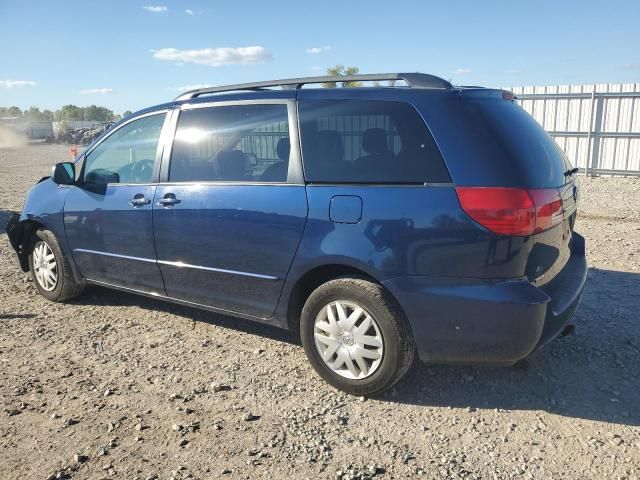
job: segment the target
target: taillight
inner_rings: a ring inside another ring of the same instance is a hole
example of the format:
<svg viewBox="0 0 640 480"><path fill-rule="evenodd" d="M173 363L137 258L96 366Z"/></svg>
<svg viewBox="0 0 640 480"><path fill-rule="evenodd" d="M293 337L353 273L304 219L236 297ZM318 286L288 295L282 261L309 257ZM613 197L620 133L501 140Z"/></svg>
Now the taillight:
<svg viewBox="0 0 640 480"><path fill-rule="evenodd" d="M512 236L526 236L546 230L561 222L563 218L562 200L557 189L535 189L531 190L514 188L490 187L457 187L456 191L462 207L469 216L488 229L498 234Z"/></svg>
<svg viewBox="0 0 640 480"><path fill-rule="evenodd" d="M537 189L528 191L536 207L536 219L534 233L545 231L562 222L563 218L563 201L557 189Z"/></svg>

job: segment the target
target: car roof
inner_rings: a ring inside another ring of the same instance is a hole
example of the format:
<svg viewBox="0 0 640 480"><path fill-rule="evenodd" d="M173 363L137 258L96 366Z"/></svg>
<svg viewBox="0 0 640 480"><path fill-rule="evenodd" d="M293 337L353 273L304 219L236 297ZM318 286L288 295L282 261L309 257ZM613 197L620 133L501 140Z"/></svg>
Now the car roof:
<svg viewBox="0 0 640 480"><path fill-rule="evenodd" d="M208 104L226 102L265 100L324 99L333 100L356 100L361 99L374 100L403 101L414 103L427 97L471 95L493 95L501 90L474 86L458 86L447 89L426 88L399 86L375 86L373 87L334 88L269 89L232 91L218 93L204 94L195 98L187 98L164 103L142 109L131 114L128 118L156 111L188 105Z"/></svg>

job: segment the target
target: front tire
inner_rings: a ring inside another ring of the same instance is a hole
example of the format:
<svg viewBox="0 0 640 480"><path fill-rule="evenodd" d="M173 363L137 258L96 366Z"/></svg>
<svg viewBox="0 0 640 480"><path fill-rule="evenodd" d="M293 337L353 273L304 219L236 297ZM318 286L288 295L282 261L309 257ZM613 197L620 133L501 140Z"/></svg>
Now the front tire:
<svg viewBox="0 0 640 480"><path fill-rule="evenodd" d="M376 395L390 388L405 374L412 364L415 352L415 346L409 325L399 305L380 285L363 279L351 278L339 278L325 283L312 292L303 308L301 318L301 338L307 357L318 374L331 385L350 394L363 395Z"/></svg>
<svg viewBox="0 0 640 480"><path fill-rule="evenodd" d="M34 284L41 295L52 302L62 302L78 296L84 287L75 280L69 261L63 253L55 236L51 231L44 229L38 229L32 240L28 258L30 271Z"/></svg>

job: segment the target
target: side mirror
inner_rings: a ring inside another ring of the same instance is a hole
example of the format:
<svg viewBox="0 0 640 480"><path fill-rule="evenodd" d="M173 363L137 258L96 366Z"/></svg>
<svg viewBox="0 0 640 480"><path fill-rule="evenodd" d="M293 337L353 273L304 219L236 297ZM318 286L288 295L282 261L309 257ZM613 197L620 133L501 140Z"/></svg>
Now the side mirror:
<svg viewBox="0 0 640 480"><path fill-rule="evenodd" d="M75 167L74 163L68 162L60 162L53 166L51 177L52 181L59 185L71 185L75 184Z"/></svg>

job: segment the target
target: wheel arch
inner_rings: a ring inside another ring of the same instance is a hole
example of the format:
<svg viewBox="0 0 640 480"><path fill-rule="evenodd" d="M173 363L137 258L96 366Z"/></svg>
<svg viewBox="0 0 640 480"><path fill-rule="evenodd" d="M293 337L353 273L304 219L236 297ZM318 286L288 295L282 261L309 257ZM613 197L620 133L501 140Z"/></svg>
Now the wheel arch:
<svg viewBox="0 0 640 480"><path fill-rule="evenodd" d="M19 221L11 231L7 233L12 245L16 251L21 269L25 272L29 272L29 264L28 260L29 250L29 243L35 234L36 231L41 228L48 228L43 223L35 219L28 218L24 220Z"/></svg>
<svg viewBox="0 0 640 480"><path fill-rule="evenodd" d="M308 270L295 281L288 299L286 315L286 325L289 330L296 332L299 330L300 316L303 307L310 294L319 286L331 280L343 277L350 277L364 279L370 281L379 285L392 297L404 314L404 310L393 294L384 286L382 282L369 273L362 269L351 265L339 263L333 263L316 266Z"/></svg>
<svg viewBox="0 0 640 480"><path fill-rule="evenodd" d="M31 240L39 229L46 229L53 233L57 240L58 245L62 252L68 259L75 281L79 283L84 282L84 279L78 270L74 260L68 249L64 232L60 233L56 228L49 224L39 217L34 217L30 216L20 220L8 235L11 243L16 251L21 269L25 272L29 272L29 263L28 259L29 253L29 248Z"/></svg>

